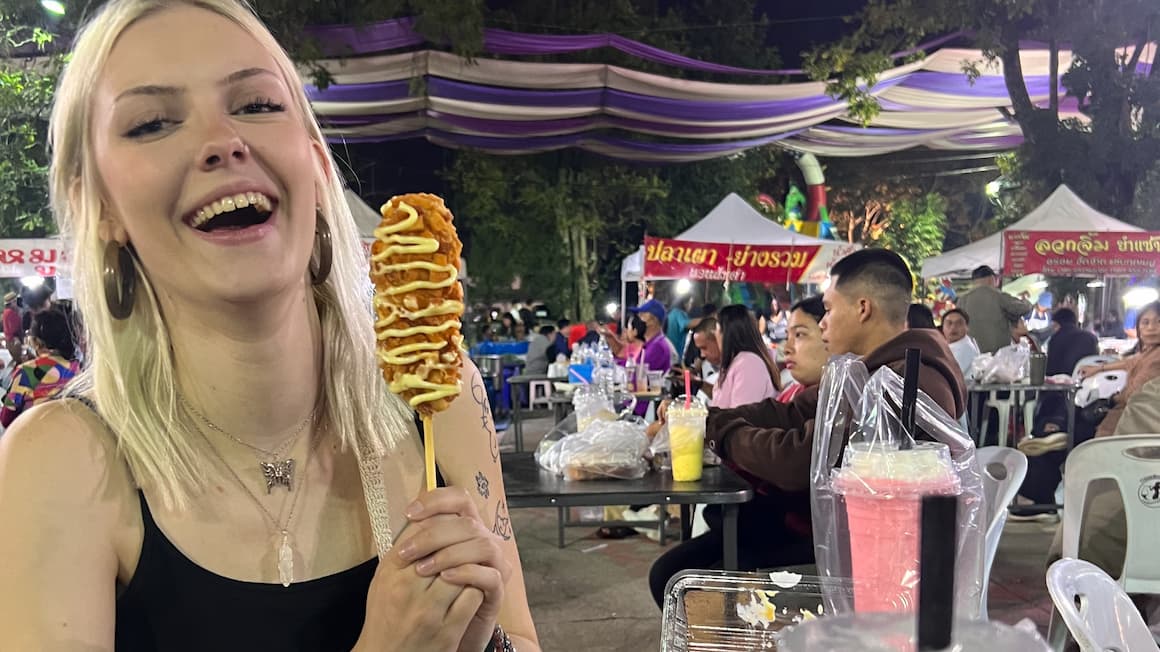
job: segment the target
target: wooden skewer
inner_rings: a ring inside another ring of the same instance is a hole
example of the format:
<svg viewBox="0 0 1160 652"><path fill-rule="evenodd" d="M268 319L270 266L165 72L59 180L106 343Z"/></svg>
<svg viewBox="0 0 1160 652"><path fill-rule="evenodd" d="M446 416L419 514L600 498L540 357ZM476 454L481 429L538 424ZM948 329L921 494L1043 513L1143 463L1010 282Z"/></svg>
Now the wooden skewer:
<svg viewBox="0 0 1160 652"><path fill-rule="evenodd" d="M424 415L422 419L424 430L424 451L426 474L426 487L429 492L436 488L436 475L435 452L434 432L432 416Z"/></svg>

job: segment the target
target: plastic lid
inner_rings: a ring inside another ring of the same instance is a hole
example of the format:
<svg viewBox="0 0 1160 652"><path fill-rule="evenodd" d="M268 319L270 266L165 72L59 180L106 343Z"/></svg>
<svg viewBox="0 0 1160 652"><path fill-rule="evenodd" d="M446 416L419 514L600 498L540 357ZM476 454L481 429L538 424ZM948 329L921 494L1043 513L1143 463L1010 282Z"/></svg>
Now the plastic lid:
<svg viewBox="0 0 1160 652"><path fill-rule="evenodd" d="M782 632L777 648L781 652L848 652L852 650L863 652L911 652L917 649L914 615L880 614L857 614L822 618L805 622ZM981 650L989 652L1050 652L1048 645L1035 633L997 622L959 621L955 624L953 640L946 652L963 652Z"/></svg>
<svg viewBox="0 0 1160 652"><path fill-rule="evenodd" d="M913 483L925 483L958 482L948 447L940 442L916 442L912 448L903 450L891 445L861 442L848 444L844 456L842 475L853 475L862 479L898 480Z"/></svg>

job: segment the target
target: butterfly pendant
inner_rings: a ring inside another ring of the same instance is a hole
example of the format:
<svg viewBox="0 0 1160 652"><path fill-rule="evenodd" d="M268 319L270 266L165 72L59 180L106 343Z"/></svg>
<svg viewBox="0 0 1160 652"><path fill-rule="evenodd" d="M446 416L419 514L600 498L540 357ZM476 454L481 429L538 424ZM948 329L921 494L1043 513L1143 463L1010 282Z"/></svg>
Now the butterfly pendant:
<svg viewBox="0 0 1160 652"><path fill-rule="evenodd" d="M294 459L287 459L282 461L264 462L260 463L265 478L267 483L267 493L270 494L275 486L283 486L289 491L293 490Z"/></svg>

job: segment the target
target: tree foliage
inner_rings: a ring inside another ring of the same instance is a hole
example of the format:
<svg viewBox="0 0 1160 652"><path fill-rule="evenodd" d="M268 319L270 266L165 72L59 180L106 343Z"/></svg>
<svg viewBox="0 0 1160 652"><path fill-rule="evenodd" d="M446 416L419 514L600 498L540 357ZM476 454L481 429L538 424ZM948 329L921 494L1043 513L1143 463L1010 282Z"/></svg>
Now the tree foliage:
<svg viewBox="0 0 1160 652"><path fill-rule="evenodd" d="M48 120L60 61L59 57L41 57L17 56L17 52L32 54L42 53L53 40L52 33L38 26L22 24L15 16L0 9L0 237L37 237L51 232L54 228L48 201L48 154L46 145Z"/></svg>
<svg viewBox="0 0 1160 652"><path fill-rule="evenodd" d="M585 320L594 316L597 298L605 296L618 283L621 260L637 248L646 234L670 236L695 223L731 190L752 198L781 159L776 149L755 150L733 159L666 167L628 165L572 150L525 157L505 157L472 152L460 153L446 172L453 210L457 211L469 253L468 264L476 298L485 302L505 298L545 298L571 315Z"/></svg>
<svg viewBox="0 0 1160 652"><path fill-rule="evenodd" d="M913 270L919 271L924 260L942 252L946 227L946 201L941 195L931 192L917 197L907 198L894 203L891 210L893 228L886 230L881 239L881 245L896 252L906 260Z"/></svg>
<svg viewBox="0 0 1160 652"><path fill-rule="evenodd" d="M827 79L829 93L848 102L853 114L868 123L880 108L868 89L882 71L897 64L888 53L911 48L926 38L959 31L984 53L981 61L963 61L964 74L975 78L984 67L1001 63L1013 110L1008 117L1018 123L1026 137L1012 181L1020 189L1024 203L1037 204L1061 182L1071 185L1081 196L1107 213L1126 216L1138 187L1160 156L1160 77L1154 64L1147 75L1137 74L1136 65L1147 46L1160 33L1160 4L1150 0L926 0L922 2L872 0L857 17L858 29L850 36L807 55L807 68L816 79ZM1035 40L1049 43L1053 69L1058 71L1058 43L1069 43L1074 56L1064 78L1065 89L1054 89L1045 107L1033 101L1024 82L1020 55L1022 42ZM1060 120L1059 104L1064 93L1077 98L1086 120Z"/></svg>
<svg viewBox="0 0 1160 652"><path fill-rule="evenodd" d="M607 296L618 283L621 260L637 248L646 234L671 236L694 223L732 190L751 200L765 190L784 164L784 156L776 148L767 148L724 159L670 166L629 165L573 150L519 158L460 152L446 172L451 197L469 238L469 271L475 283L476 298L488 301L508 297L549 299L573 317L593 318L597 299ZM571 33L614 32L690 56L744 67L777 67L777 51L764 47L765 22L755 15L754 0L696 0L678 5L650 0L587 0L583 2L544 2L537 0L518 0L487 18L506 28L535 33L559 28ZM695 75L639 60L619 52L601 50L550 58L554 61L601 62L690 77ZM519 278L519 291L510 287Z"/></svg>

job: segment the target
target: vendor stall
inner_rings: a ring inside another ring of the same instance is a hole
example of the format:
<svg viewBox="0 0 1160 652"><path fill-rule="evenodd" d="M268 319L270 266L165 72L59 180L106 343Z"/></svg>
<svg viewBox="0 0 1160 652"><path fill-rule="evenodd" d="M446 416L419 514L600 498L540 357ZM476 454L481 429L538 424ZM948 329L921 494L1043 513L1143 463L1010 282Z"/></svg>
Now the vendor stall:
<svg viewBox="0 0 1160 652"><path fill-rule="evenodd" d="M768 283L799 282L822 282L835 262L861 247L855 244L806 236L783 227L761 214L735 193L730 193L699 222L673 238L646 237L645 244L622 262L622 306L625 302L628 283L657 279L681 279Z"/></svg>
<svg viewBox="0 0 1160 652"><path fill-rule="evenodd" d="M1087 204L1065 185L1060 185L1041 205L1003 231L923 261L922 275L926 278L969 277L972 270L985 264L1009 277L1035 273L1059 275L1100 277L1142 273L1155 274L1160 256L1160 234L1146 234L1139 228L1099 212Z"/></svg>

